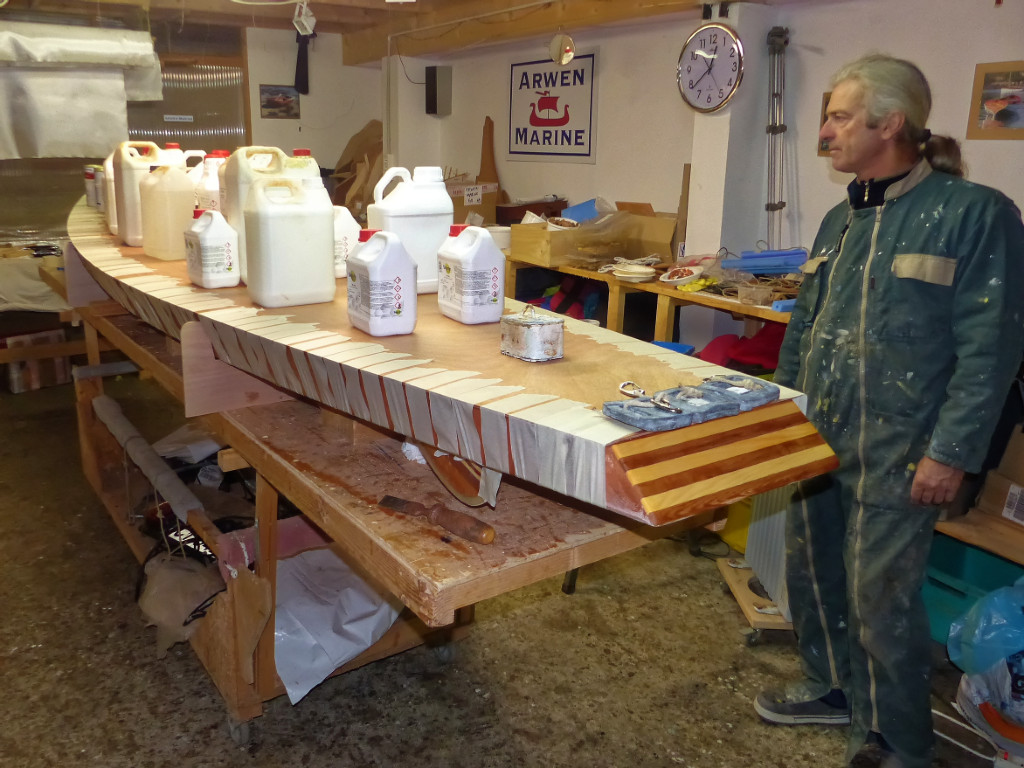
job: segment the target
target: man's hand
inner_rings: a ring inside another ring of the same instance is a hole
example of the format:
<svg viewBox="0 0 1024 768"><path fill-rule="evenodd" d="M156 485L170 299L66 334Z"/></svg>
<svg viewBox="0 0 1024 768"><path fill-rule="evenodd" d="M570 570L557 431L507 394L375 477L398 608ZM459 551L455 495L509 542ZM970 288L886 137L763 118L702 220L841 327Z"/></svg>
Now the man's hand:
<svg viewBox="0 0 1024 768"><path fill-rule="evenodd" d="M964 471L939 462L927 457L923 457L918 464L912 483L911 494L911 502L918 505L938 505L952 501L960 486L964 476Z"/></svg>

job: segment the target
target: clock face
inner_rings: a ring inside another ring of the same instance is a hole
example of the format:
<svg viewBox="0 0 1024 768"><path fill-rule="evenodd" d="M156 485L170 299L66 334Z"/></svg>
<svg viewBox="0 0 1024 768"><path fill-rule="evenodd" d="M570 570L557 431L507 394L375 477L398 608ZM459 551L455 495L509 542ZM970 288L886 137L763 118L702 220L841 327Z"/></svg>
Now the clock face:
<svg viewBox="0 0 1024 768"><path fill-rule="evenodd" d="M736 91L742 78L743 70L743 48L738 36L731 28L718 23L709 23L701 26L690 36L684 45L677 64L677 83L683 99L694 109L701 112L712 112L724 106Z"/></svg>

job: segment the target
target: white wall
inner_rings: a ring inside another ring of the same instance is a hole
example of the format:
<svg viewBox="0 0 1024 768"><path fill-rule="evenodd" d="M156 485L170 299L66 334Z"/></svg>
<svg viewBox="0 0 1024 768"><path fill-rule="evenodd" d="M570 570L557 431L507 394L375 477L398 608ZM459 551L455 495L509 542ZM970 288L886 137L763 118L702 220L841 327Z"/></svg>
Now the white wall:
<svg viewBox="0 0 1024 768"><path fill-rule="evenodd" d="M309 95L300 95L300 119L262 119L259 115L259 85L294 85L295 66L298 47L294 30L246 29L253 145L276 146L288 152L297 147L309 148L321 166L333 168L349 139L371 119L381 119L380 69L372 67L347 67L342 65L342 39L340 35L320 33L309 43Z"/></svg>
<svg viewBox="0 0 1024 768"><path fill-rule="evenodd" d="M993 3L946 0L848 0L811 3L777 7L779 23L790 28L790 45L787 52L786 119L790 129L787 224L791 243L809 246L824 212L841 200L850 177L831 171L829 160L815 154L822 94L829 89L829 76L845 62L870 51L885 52L912 60L926 73L933 91L933 111L928 127L934 132L961 139L971 180L998 188L1024 207L1024 142L1003 140L965 141L975 64L1024 59L1021 35L1024 30L1024 4L1012 1L996 8Z"/></svg>
<svg viewBox="0 0 1024 768"><path fill-rule="evenodd" d="M596 164L510 161L507 155L511 64L546 59L550 37L430 60L404 58L405 71L397 67L399 137L394 162L407 167L422 164L450 166L475 176L479 170L484 117L491 116L495 123L495 150L501 187L513 198L532 199L549 194L563 195L573 204L601 195L609 200L648 201L658 210L675 212L678 206L684 164L690 160L693 114L681 101L675 81L675 67L683 41L696 24L696 13L663 17L657 23L588 30L569 29L579 54L596 53ZM452 115L445 117L427 116L424 109L424 66L434 63L453 66Z"/></svg>

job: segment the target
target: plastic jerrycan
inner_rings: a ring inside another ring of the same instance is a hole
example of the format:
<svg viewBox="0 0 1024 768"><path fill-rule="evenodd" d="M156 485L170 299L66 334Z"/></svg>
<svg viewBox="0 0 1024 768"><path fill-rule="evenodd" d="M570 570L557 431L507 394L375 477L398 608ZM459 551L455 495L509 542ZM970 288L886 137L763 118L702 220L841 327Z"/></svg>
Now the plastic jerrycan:
<svg viewBox="0 0 1024 768"><path fill-rule="evenodd" d="M250 187L255 179L260 178L282 176L287 157L283 151L276 147L257 146L239 147L218 170L222 212L226 220L238 232L238 255L242 282L248 282L247 257L247 235L243 216Z"/></svg>
<svg viewBox="0 0 1024 768"><path fill-rule="evenodd" d="M240 277L237 260L237 234L224 218L220 211L214 210L205 211L197 209L194 213L194 219L184 234L188 276L192 283L207 289L233 287L239 284Z"/></svg>
<svg viewBox="0 0 1024 768"><path fill-rule="evenodd" d="M277 177L256 178L251 184L243 216L246 230L249 296L264 307L280 307L329 302L334 298L336 287L334 275L333 206L325 188L318 180Z"/></svg>
<svg viewBox="0 0 1024 768"><path fill-rule="evenodd" d="M116 147L107 157L103 163L104 173L104 211L107 227L109 232L114 235L118 234L116 207L115 182L113 164L113 159L117 149Z"/></svg>
<svg viewBox="0 0 1024 768"><path fill-rule="evenodd" d="M441 167L416 167L411 175L406 168L396 167L387 170L374 188L374 202L367 206L368 228L394 232L417 264L418 272L417 292L432 293L437 291L437 252L448 236L453 220L453 205L444 183ZM393 179L402 179L386 198L383 193Z"/></svg>
<svg viewBox="0 0 1024 768"><path fill-rule="evenodd" d="M347 260L358 244L361 230L359 223L354 218L348 208L341 206L334 206L334 273L336 278L345 278L347 274Z"/></svg>
<svg viewBox="0 0 1024 768"><path fill-rule="evenodd" d="M504 279L505 257L487 230L481 227L469 226L443 244L437 255L439 280L438 295L438 307L443 315L465 324L491 323L499 321L504 311Z"/></svg>
<svg viewBox="0 0 1024 768"><path fill-rule="evenodd" d="M186 258L183 234L192 222L194 206L194 188L183 168L172 166L158 166L140 181L140 197L143 251L148 255L163 260L180 260Z"/></svg>
<svg viewBox="0 0 1024 768"><path fill-rule="evenodd" d="M203 162L197 167L200 171L198 175L194 175L193 170L189 172L195 187L196 206L204 210L221 210L221 196L219 178L219 168L226 162L228 155L227 150L214 150L205 155Z"/></svg>
<svg viewBox="0 0 1024 768"><path fill-rule="evenodd" d="M347 281L347 304L349 321L355 327L373 336L403 335L413 333L417 317L417 293L415 288L418 266L395 233L387 231L376 231L348 258Z"/></svg>
<svg viewBox="0 0 1024 768"><path fill-rule="evenodd" d="M140 141L127 141L121 143L115 151L113 158L115 197L118 235L123 242L130 246L142 246L141 201L139 191L139 183L149 173L152 166L175 165L182 167L183 163L169 162L162 156L160 148L154 142ZM173 154L170 158L173 162L176 158Z"/></svg>

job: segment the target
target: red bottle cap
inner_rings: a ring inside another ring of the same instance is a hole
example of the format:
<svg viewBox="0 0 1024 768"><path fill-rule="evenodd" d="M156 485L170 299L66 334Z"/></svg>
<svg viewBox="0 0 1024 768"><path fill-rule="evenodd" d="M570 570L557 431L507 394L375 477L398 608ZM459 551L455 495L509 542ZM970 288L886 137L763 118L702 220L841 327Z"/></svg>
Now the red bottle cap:
<svg viewBox="0 0 1024 768"><path fill-rule="evenodd" d="M168 142L164 145L166 149L180 149L180 144L177 142Z"/></svg>
<svg viewBox="0 0 1024 768"><path fill-rule="evenodd" d="M374 234L380 231L375 229L361 229L359 235L359 242L362 243L368 241L372 236Z"/></svg>
<svg viewBox="0 0 1024 768"><path fill-rule="evenodd" d="M450 225L449 236L456 237L464 231L469 225L465 224L454 224Z"/></svg>
<svg viewBox="0 0 1024 768"><path fill-rule="evenodd" d="M293 156L298 157L302 156L304 157L311 156L311 150L307 148L297 148L293 150Z"/></svg>
<svg viewBox="0 0 1024 768"><path fill-rule="evenodd" d="M205 211L205 209L194 209L193 214L193 218L196 219L200 218Z"/></svg>

